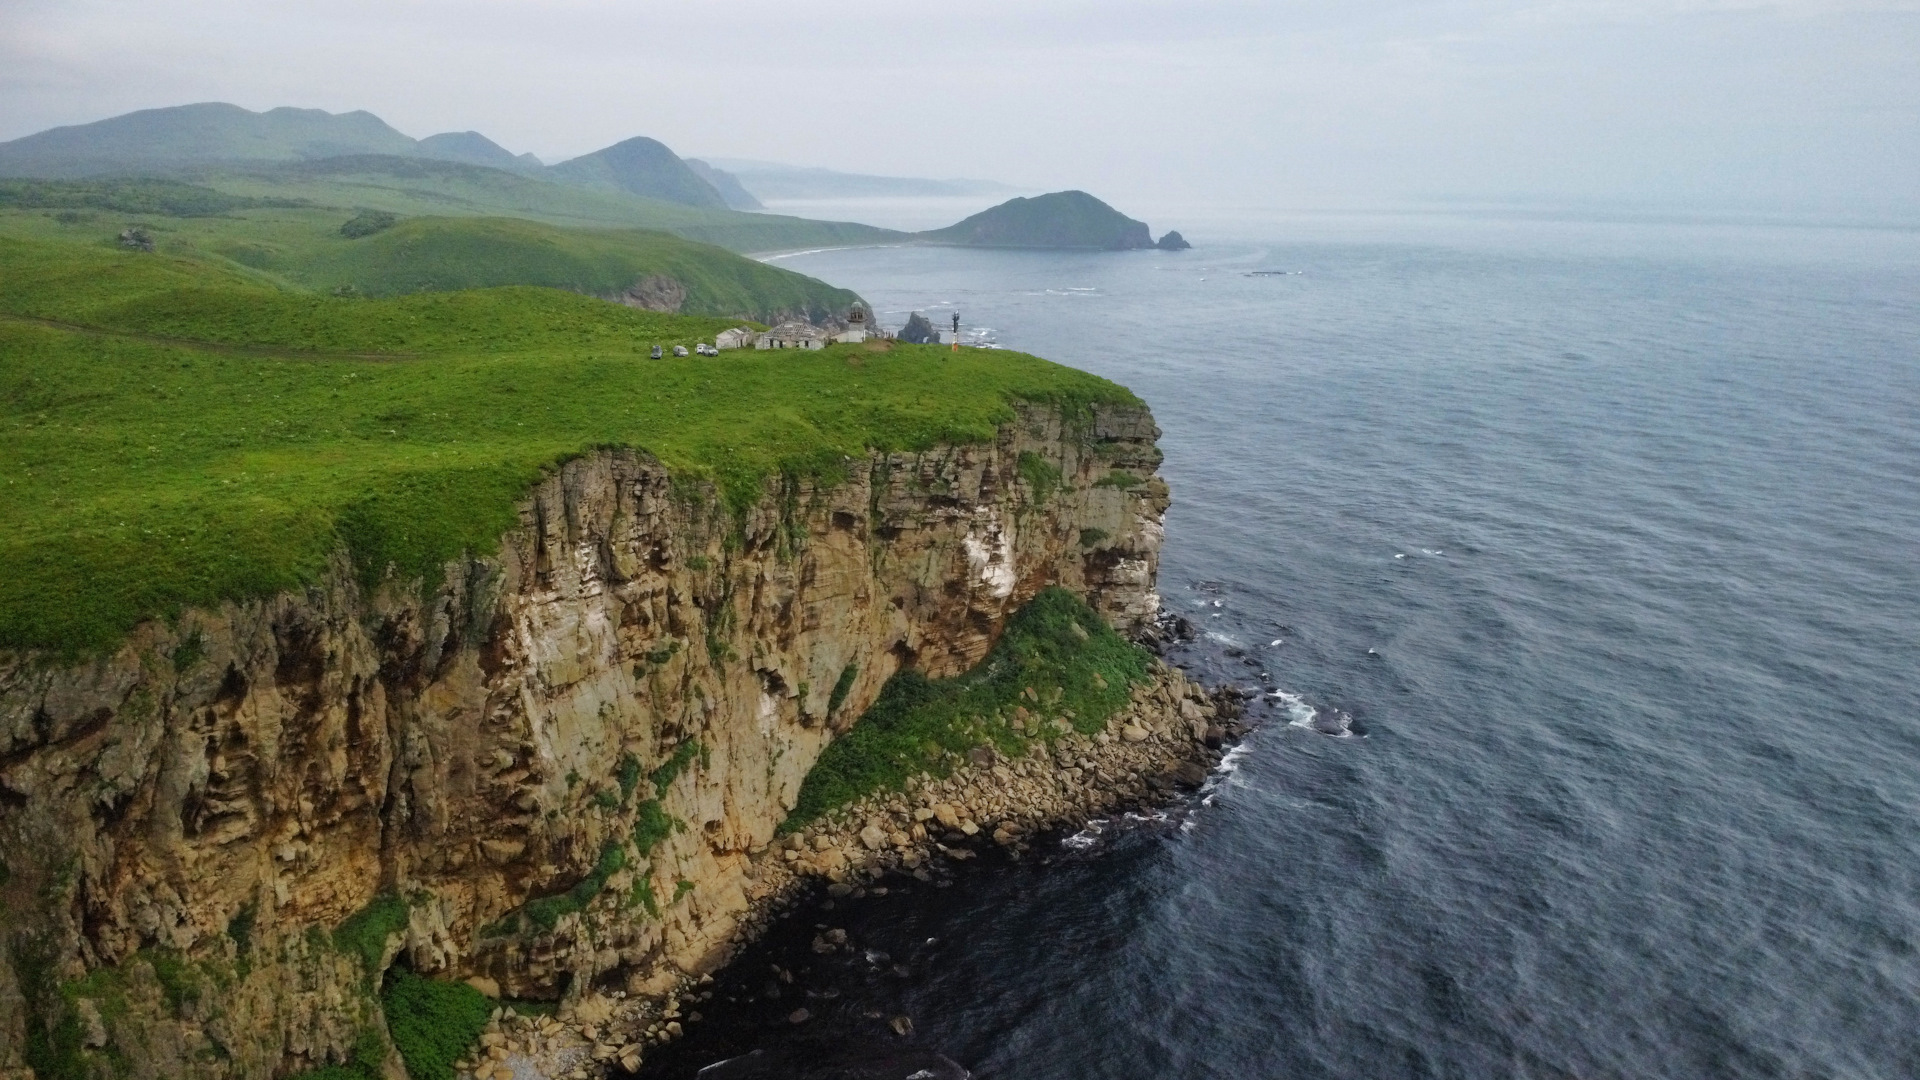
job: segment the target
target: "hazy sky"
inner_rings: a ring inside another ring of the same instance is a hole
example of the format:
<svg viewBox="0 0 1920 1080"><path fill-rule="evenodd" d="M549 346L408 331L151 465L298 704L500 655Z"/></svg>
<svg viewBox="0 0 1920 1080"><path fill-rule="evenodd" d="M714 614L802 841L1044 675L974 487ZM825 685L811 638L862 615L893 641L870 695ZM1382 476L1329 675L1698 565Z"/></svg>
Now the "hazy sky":
<svg viewBox="0 0 1920 1080"><path fill-rule="evenodd" d="M327 2L0 0L0 139L140 108L208 100L373 111L410 136L470 128L552 162L636 134L654 135L685 155L751 157L899 175L983 176L1037 188L1083 187L1108 197L1276 205L1356 205L1409 198L1594 199L1710 207L1913 213L1920 208L1920 0L1498 0L1158 3L1118 0L815 3L802 0L704 0L672 4L605 0L331 0Z"/></svg>

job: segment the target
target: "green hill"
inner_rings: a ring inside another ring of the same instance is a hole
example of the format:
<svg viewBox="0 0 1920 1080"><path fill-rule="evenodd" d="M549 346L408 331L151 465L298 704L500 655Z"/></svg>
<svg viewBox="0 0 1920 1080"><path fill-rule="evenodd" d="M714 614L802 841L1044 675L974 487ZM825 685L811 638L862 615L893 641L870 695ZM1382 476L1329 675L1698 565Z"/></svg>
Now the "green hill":
<svg viewBox="0 0 1920 1080"><path fill-rule="evenodd" d="M552 166L549 172L554 178L590 186L606 187L647 198L691 206L725 209L727 204L719 192L663 144L650 138L634 137L600 150Z"/></svg>
<svg viewBox="0 0 1920 1080"><path fill-rule="evenodd" d="M257 113L226 103L203 103L176 107L142 110L88 124L56 128L0 144L0 177L76 177L128 173L168 172L181 167L216 162L299 160L346 154L404 154L414 152L416 142L367 112L331 114L315 109L279 108Z"/></svg>
<svg viewBox="0 0 1920 1080"><path fill-rule="evenodd" d="M796 316L818 321L842 317L857 297L852 292L712 246L658 231L563 228L523 219L466 217L385 218L348 209L227 194L173 181L0 181L0 233L110 247L122 230L138 226L160 251L250 273L257 281L285 288L382 296L507 285L540 285L616 300L640 285L639 298L655 309L774 322ZM342 230L350 219L362 227Z"/></svg>
<svg viewBox="0 0 1920 1080"><path fill-rule="evenodd" d="M538 173L544 170L544 165L531 154L514 155L477 131L439 133L417 141L415 151L419 156L509 170Z"/></svg>
<svg viewBox="0 0 1920 1080"><path fill-rule="evenodd" d="M646 278L665 279L684 291L684 301L661 310L748 318L769 324L796 317L817 321L844 317L857 295L801 275L668 234L638 230L565 230L529 221L499 218L423 218L408 220L370 236L308 249L279 269L291 280L327 291L347 285L371 297L527 283L615 299Z"/></svg>
<svg viewBox="0 0 1920 1080"><path fill-rule="evenodd" d="M558 183L482 166L391 155L366 155L239 169L208 170L182 175L196 183L232 195L283 201L296 200L341 208L374 208L408 216L443 215L516 217L573 227L655 229L740 252L774 251L809 247L900 242L908 234L857 224L687 206L644 198L611 187L597 188Z"/></svg>
<svg viewBox="0 0 1920 1080"><path fill-rule="evenodd" d="M906 449L990 439L1016 399L1077 403L1133 400L1123 387L1013 352L842 345L818 352L729 351L718 358L648 360L650 346L706 339L726 322L637 311L552 289L516 287L367 300L286 292L202 260L0 235L0 566L0 647L49 649L70 654L109 647L138 621L197 605L266 594L314 581L343 546L367 580L429 574L464 551L487 552L515 521L514 505L545 468L600 446L631 446L653 453L680 477L713 479L730 506L745 506L775 472L838 479L846 457L873 447Z"/></svg>
<svg viewBox="0 0 1920 1080"><path fill-rule="evenodd" d="M1028 198L1016 198L969 217L947 228L917 234L917 238L927 242L965 246L1062 249L1125 250L1153 247L1147 224L1127 217L1100 200L1082 191L1064 191Z"/></svg>

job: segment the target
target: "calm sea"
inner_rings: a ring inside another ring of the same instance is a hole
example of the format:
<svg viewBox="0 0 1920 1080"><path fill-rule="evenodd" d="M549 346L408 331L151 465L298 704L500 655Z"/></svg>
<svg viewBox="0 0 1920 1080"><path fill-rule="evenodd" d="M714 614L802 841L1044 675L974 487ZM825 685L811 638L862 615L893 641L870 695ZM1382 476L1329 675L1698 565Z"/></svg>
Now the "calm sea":
<svg viewBox="0 0 1920 1080"><path fill-rule="evenodd" d="M1205 631L1179 658L1210 676L1260 689L1265 722L1205 799L1158 822L1112 823L1091 846L1062 846L1041 865L1004 866L802 915L730 975L699 1033L656 1061L660 1075L682 1075L724 1053L813 1037L888 1045L888 1019L910 1016L913 1043L941 1051L985 1078L1920 1077L1920 233L1787 227L1320 216L1184 229L1196 250L1099 255L885 248L787 256L780 264L859 291L894 325L918 309L942 326L956 308L977 340L1033 352L1125 382L1155 408L1173 492L1161 583L1167 602ZM823 924L848 928L866 953L816 964L802 944Z"/></svg>

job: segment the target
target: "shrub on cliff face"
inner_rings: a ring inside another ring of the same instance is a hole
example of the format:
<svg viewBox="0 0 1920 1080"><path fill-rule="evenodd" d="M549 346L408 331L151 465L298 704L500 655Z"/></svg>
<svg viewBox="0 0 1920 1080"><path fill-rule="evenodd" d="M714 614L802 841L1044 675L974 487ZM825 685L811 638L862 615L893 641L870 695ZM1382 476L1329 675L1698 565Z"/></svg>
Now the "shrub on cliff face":
<svg viewBox="0 0 1920 1080"><path fill-rule="evenodd" d="M581 911L603 890L608 879L627 865L627 854L624 845L608 840L604 845L594 870L565 893L530 901L524 907L525 919L541 932L551 932L559 919L565 915Z"/></svg>
<svg viewBox="0 0 1920 1080"><path fill-rule="evenodd" d="M1000 640L976 668L952 679L931 680L916 670L903 670L888 681L874 705L851 728L828 746L803 782L795 808L781 828L788 833L837 808L876 791L900 789L910 777L927 772L944 776L956 756L985 743L1012 757L1025 754L1034 739L1049 739L1060 733L1049 721L1060 718L1075 730L1092 734L1129 700L1130 686L1148 676L1150 659L1145 650L1123 638L1077 596L1057 586L1044 590L1011 618ZM1018 731L1012 723L1018 711L1026 714Z"/></svg>
<svg viewBox="0 0 1920 1080"><path fill-rule="evenodd" d="M480 992L464 983L429 980L404 969L395 969L381 998L389 1034L405 1062L410 1080L454 1080L454 1065L486 1027L492 1005Z"/></svg>

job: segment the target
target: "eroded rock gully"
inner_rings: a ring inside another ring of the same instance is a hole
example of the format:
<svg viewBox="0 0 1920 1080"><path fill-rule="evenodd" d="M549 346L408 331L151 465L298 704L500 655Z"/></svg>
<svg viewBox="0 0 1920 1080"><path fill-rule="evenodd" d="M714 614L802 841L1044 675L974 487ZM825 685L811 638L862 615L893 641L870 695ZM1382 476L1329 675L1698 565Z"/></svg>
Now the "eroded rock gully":
<svg viewBox="0 0 1920 1080"><path fill-rule="evenodd" d="M27 655L0 660L0 1075L24 1075L27 1024L63 1007L92 1061L126 1077L275 1077L346 1057L379 1017L360 963L323 933L392 893L408 901L380 956L438 976L470 977L512 996L580 1000L590 986L668 987L717 963L768 883L765 853L815 757L903 664L946 676L978 662L1011 612L1045 585L1070 587L1123 629L1151 619L1166 488L1155 476L1157 430L1143 409L1103 408L1074 424L1050 409L1027 407L990 443L851 460L843 485L773 482L742 519L676 486L659 464L634 453L601 452L560 466L531 492L497 556L449 565L443 582L360 589L344 560L311 589L142 625L113 655L70 666ZM562 895L593 875L611 846L628 852L640 814L671 823L648 849L597 879L610 901L547 908L547 926L525 919L528 901Z"/></svg>

